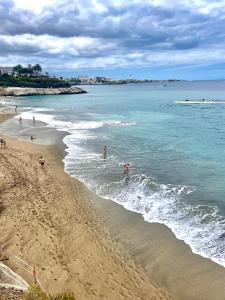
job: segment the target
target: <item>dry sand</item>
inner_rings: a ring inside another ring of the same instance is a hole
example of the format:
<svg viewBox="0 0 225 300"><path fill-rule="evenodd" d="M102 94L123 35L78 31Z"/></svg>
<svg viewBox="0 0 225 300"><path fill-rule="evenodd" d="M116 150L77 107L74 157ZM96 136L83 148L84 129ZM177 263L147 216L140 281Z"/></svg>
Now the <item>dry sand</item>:
<svg viewBox="0 0 225 300"><path fill-rule="evenodd" d="M54 146L36 145L6 137L8 149L0 149L0 196L5 208L0 217L0 226L1 230L0 245L27 262L30 266L36 266L36 271L44 289L51 293L66 291L73 291L79 300L85 299L122 299L152 299L156 300L172 299L167 293L151 282L142 267L134 262L130 255L120 248L115 241L111 240L101 218L97 216L94 206L88 199L89 194L84 186L64 172L59 150ZM8 265L31 284L32 276L10 259ZM38 163L39 155L43 155L47 162L45 170L41 169Z"/></svg>

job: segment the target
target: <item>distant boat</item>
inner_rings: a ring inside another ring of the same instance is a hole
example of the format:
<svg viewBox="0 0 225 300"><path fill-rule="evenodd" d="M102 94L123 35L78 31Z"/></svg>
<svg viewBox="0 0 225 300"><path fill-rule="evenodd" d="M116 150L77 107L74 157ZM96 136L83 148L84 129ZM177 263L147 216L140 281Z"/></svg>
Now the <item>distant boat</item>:
<svg viewBox="0 0 225 300"><path fill-rule="evenodd" d="M174 103L179 104L225 104L225 101L221 100L214 100L206 99L202 98L204 99L193 100L189 99L179 101L175 101Z"/></svg>

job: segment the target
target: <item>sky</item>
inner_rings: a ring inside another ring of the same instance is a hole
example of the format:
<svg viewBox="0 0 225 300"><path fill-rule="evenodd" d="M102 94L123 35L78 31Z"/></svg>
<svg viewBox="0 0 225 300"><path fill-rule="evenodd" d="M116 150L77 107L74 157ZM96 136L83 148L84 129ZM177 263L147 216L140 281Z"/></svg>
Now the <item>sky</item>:
<svg viewBox="0 0 225 300"><path fill-rule="evenodd" d="M70 77L80 75L103 76L116 78L163 79L175 78L180 79L225 79L225 0L94 0L0 0L0 66L8 66L18 64L40 63L43 69L51 74L61 75Z"/></svg>

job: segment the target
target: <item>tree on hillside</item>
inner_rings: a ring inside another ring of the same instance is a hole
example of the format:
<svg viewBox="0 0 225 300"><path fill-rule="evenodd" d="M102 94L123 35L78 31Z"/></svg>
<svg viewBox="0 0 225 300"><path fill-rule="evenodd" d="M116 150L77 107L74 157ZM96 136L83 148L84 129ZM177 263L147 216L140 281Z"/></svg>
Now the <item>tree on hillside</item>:
<svg viewBox="0 0 225 300"><path fill-rule="evenodd" d="M13 67L13 73L15 73L19 75L23 72L22 71L23 67L19 64Z"/></svg>
<svg viewBox="0 0 225 300"><path fill-rule="evenodd" d="M32 70L27 67L24 68L23 67L20 73L25 76L26 76L30 75L31 77L32 71Z"/></svg>
<svg viewBox="0 0 225 300"><path fill-rule="evenodd" d="M32 69L34 72L37 77L38 75L42 70L42 67L38 64L37 64L33 66Z"/></svg>

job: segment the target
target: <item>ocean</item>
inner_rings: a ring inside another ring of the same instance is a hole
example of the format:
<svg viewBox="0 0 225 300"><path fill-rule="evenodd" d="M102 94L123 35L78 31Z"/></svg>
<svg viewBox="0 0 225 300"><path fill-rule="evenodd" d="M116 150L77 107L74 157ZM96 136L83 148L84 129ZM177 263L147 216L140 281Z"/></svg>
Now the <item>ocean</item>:
<svg viewBox="0 0 225 300"><path fill-rule="evenodd" d="M189 245L193 251L218 263L225 266L225 81L197 81L189 82L181 81L179 82L157 82L141 84L86 86L82 87L89 92L81 95L39 96L26 97L8 101L11 106L18 105L18 110L24 121L23 130L18 129L23 136L35 126L49 126L68 133L64 138L66 153L64 160L66 172L85 183L89 188L101 196L121 204L127 209L141 214L145 221L165 224L174 232L177 237ZM126 162L130 164L130 173L128 177L124 175L123 167ZM33 125L31 121L33 116L46 124L38 125ZM107 145L107 159L103 159L103 147ZM200 99L218 100L216 102L198 101ZM193 99L193 103L184 99ZM7 125L3 129L7 134Z"/></svg>

